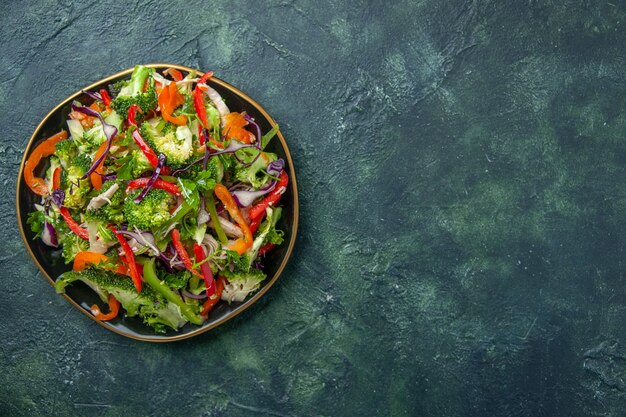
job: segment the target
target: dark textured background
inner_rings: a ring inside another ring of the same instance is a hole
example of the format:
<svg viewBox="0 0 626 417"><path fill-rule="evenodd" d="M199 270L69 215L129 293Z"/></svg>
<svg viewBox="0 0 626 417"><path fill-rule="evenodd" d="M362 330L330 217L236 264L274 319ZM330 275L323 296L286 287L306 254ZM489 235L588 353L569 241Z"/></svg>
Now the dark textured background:
<svg viewBox="0 0 626 417"><path fill-rule="evenodd" d="M626 8L622 2L560 1L435 0L388 2L295 1L206 3L199 0L108 4L47 0L0 4L0 178L2 245L0 251L0 415L23 416L182 416L294 415L573 416L622 416L626 407L626 291L623 262L625 240L626 80ZM14 214L14 185L23 148L38 122L55 104L83 86L134 64L162 61L209 69L257 99L280 122L295 159L301 194L301 228L295 254L283 276L262 301L222 327L191 340L169 345L142 344L105 331L57 296L31 262L19 236Z"/></svg>

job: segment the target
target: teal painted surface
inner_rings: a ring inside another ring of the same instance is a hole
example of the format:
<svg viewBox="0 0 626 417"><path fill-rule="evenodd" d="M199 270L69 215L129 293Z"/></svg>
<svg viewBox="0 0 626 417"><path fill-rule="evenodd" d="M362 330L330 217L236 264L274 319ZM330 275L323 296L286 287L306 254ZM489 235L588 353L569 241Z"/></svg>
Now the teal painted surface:
<svg viewBox="0 0 626 417"><path fill-rule="evenodd" d="M287 2L210 4L198 1L117 3L29 2L0 5L0 127L1 222L5 234L0 250L3 289L0 293L0 414L14 416L137 416L150 415L229 416L250 415L621 416L626 404L626 297L624 273L626 122L624 97L626 92L626 9L620 2L524 2L427 0L419 2ZM294 256L283 276L261 301L222 327L191 340L169 345L139 343L105 331L53 293L26 254L14 218L14 185L23 148L39 120L60 100L87 84L133 64L162 61L209 69L257 99L280 122L295 159L301 195L301 228Z"/></svg>

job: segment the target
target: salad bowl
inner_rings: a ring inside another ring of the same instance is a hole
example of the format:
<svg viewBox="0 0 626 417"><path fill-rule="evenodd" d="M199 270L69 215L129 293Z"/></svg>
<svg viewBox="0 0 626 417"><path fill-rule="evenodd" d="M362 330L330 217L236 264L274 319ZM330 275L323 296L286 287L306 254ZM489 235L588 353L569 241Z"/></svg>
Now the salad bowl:
<svg viewBox="0 0 626 417"><path fill-rule="evenodd" d="M86 285L80 283L67 288L64 298L78 310L112 332L137 340L153 342L166 342L186 339L201 334L222 324L249 308L265 294L281 275L294 248L298 224L298 200L295 170L288 146L279 129L275 137L266 148L285 161L285 168L290 178L287 188L281 199L282 215L277 226L284 232L284 243L266 255L263 261L264 272L268 275L259 290L243 302L219 303L210 312L206 321L200 327L189 323L177 330L169 329L165 334L157 334L143 324L140 318L121 315L110 321L96 320L89 307L100 301L96 293ZM133 67L100 80L74 93L51 110L38 125L26 146L17 180L16 201L16 209L18 225L24 243L33 261L47 281L54 286L56 279L65 272L71 270L71 266L65 263L59 249L55 249L44 244L41 239L35 239L35 235L27 224L27 215L40 201L41 197L31 192L24 179L24 164L37 145L50 136L64 128L74 100L81 100L87 97L85 91L98 90L116 82L130 78ZM212 77L207 83L220 94L233 111L245 112L257 122L263 132L268 132L277 125L274 119L254 100L238 89L216 77ZM146 67L154 68L158 73L170 68L189 73L194 69L185 66L169 64L150 64ZM33 173L41 177L47 168L43 162Z"/></svg>

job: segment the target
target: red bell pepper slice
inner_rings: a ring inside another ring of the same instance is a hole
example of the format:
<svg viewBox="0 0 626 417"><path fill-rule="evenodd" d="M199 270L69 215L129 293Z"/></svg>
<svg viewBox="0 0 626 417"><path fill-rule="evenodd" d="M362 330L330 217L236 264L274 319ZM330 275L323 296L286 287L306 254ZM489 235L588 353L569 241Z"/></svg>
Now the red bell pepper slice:
<svg viewBox="0 0 626 417"><path fill-rule="evenodd" d="M273 249L276 245L272 243L266 243L265 245L261 246L261 247L258 252L257 256L261 257L263 256Z"/></svg>
<svg viewBox="0 0 626 417"><path fill-rule="evenodd" d="M209 78L213 76L213 71L208 71L201 76L196 85L194 89L193 96L194 106L199 119L203 127L208 128L208 121L206 111L204 104L204 91L200 88L199 84L205 84Z"/></svg>
<svg viewBox="0 0 626 417"><path fill-rule="evenodd" d="M137 113L138 110L139 112L139 107L137 104L133 104L129 107L127 117L127 123L131 126L137 126L137 123L135 118Z"/></svg>
<svg viewBox="0 0 626 417"><path fill-rule="evenodd" d="M181 194L180 190L177 185L158 178L151 187L158 188L166 191L173 195L180 196ZM126 189L126 193L133 189L144 187L147 185L151 178L144 177L133 180L129 183Z"/></svg>
<svg viewBox="0 0 626 417"><path fill-rule="evenodd" d="M191 260L181 241L180 232L176 229L172 229L172 242L175 249L178 254L186 268L193 274L199 277L205 279L202 275L192 267L193 265Z"/></svg>
<svg viewBox="0 0 626 417"><path fill-rule="evenodd" d="M158 164L158 158L154 151L150 147L145 141L141 135L138 130L134 130L132 134L133 138L135 142L146 157L153 168L157 169L156 168ZM168 175L171 173L171 169L165 165L161 171L162 175Z"/></svg>
<svg viewBox="0 0 626 417"><path fill-rule="evenodd" d="M261 218L269 206L274 206L280 199L282 195L285 191L288 183L288 175L284 169L280 174L278 182L275 187L270 194L265 197L262 201L255 205L249 210L248 215L250 220L253 221Z"/></svg>
<svg viewBox="0 0 626 417"><path fill-rule="evenodd" d="M135 260L134 254L131 247L126 240L117 230L113 225L109 225L109 229L113 232L125 254L125 259L129 269L131 278L137 290L137 292L141 292L142 286L141 274L139 273L138 266Z"/></svg>
<svg viewBox="0 0 626 417"><path fill-rule="evenodd" d="M78 223L74 220L69 212L68 208L62 206L59 210L62 216L69 227L71 231L79 237L85 240L89 240L89 236L87 230L80 227Z"/></svg>
<svg viewBox="0 0 626 417"><path fill-rule="evenodd" d="M24 179L28 187L36 194L43 196L49 194L49 189L48 185L44 179L34 175L34 171L42 159L54 153L56 144L62 140L67 139L67 131L63 130L45 140L36 147L26 161L24 167Z"/></svg>
<svg viewBox="0 0 626 417"><path fill-rule="evenodd" d="M153 168L156 168L158 164L158 157L154 152L147 144L141 135L138 130L134 130L132 134L134 140L146 157Z"/></svg>
<svg viewBox="0 0 626 417"><path fill-rule="evenodd" d="M99 93L102 98L103 103L105 106L105 107L109 108L112 101L106 89L100 89Z"/></svg>
<svg viewBox="0 0 626 417"><path fill-rule="evenodd" d="M223 292L225 286L226 280L223 276L219 276L217 280L216 290L215 293L206 300L203 305L203 309L200 315L206 318L211 309L215 306L220 299Z"/></svg>
<svg viewBox="0 0 626 417"><path fill-rule="evenodd" d="M108 304L110 312L106 314L102 313L98 305L95 304L91 306L91 311L97 320L106 321L112 320L118 315L120 307L119 301L110 293L108 299Z"/></svg>
<svg viewBox="0 0 626 417"><path fill-rule="evenodd" d="M199 244L195 243L193 248L197 263L202 262L200 266L203 278L204 278L207 296L210 297L216 292L216 288L215 281L212 271L208 262L204 262L206 258L204 250Z"/></svg>

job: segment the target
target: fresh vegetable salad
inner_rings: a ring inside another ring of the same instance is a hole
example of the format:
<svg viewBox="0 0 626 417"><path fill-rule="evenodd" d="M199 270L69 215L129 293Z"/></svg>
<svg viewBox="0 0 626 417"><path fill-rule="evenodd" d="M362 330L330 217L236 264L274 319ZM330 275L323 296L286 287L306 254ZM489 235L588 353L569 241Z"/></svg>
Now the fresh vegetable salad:
<svg viewBox="0 0 626 417"><path fill-rule="evenodd" d="M106 321L123 314L140 317L157 332L179 328L189 322L200 326L219 302L240 302L257 290L266 277L262 265L264 255L283 242L283 232L275 227L281 215L280 200L289 180L283 160L264 150L277 131L277 127L264 134L254 119L245 113L232 112L217 91L207 84L213 72L184 74L172 67L160 74L153 69L137 65L129 80L110 85L99 91L86 92L88 102L72 102L67 128L44 141L33 150L24 167L24 181L42 200L27 217L31 229L46 245L60 249L65 262L72 265L72 271L62 274L56 282L57 292L63 293L68 285L81 281L91 287L108 306L103 312L96 304L90 308L96 319ZM48 167L43 178L37 177L34 172L40 162Z"/></svg>

